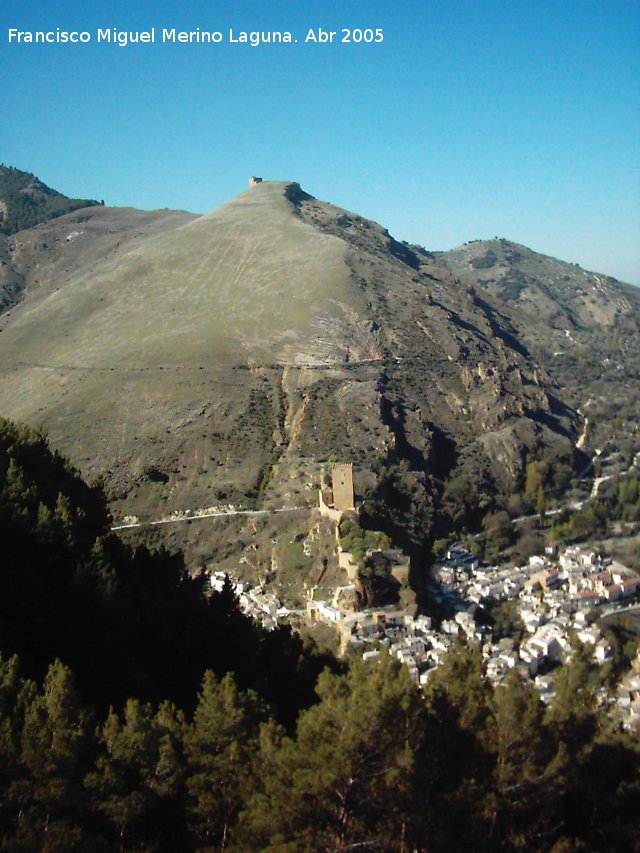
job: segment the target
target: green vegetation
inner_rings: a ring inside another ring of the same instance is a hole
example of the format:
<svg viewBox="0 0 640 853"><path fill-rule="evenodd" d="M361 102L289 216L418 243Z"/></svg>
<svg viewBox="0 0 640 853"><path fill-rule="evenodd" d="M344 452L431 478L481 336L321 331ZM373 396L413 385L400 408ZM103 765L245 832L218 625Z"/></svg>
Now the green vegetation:
<svg viewBox="0 0 640 853"><path fill-rule="evenodd" d="M376 487L367 494L360 515L360 523L364 529L383 531L395 545L401 548L416 564L424 565L430 554L430 544L434 522L434 510L431 484L423 473L410 470L406 460L396 463L391 463L382 467L379 473Z"/></svg>
<svg viewBox="0 0 640 853"><path fill-rule="evenodd" d="M491 625L494 641L506 638L514 640L517 649L525 633L525 627L520 616L516 601L512 600L501 602L494 601L484 605L486 624Z"/></svg>
<svg viewBox="0 0 640 853"><path fill-rule="evenodd" d="M489 249L485 255L472 258L471 264L474 269L489 269L496 265L497 258L495 252Z"/></svg>
<svg viewBox="0 0 640 853"><path fill-rule="evenodd" d="M323 379L314 383L309 390L306 401L305 422L306 428L300 442L301 450L306 454L320 459L335 455L337 459L342 456L345 447L350 447L349 435L345 422L347 418L336 413L335 408L334 396L342 384L339 380Z"/></svg>
<svg viewBox="0 0 640 853"><path fill-rule="evenodd" d="M550 535L554 541L563 542L599 536L604 537L614 521L633 522L640 520L640 480L637 473L617 480L614 489L609 495L590 502L578 511L565 514L552 526Z"/></svg>
<svg viewBox="0 0 640 853"><path fill-rule="evenodd" d="M229 432L228 440L231 448L236 452L240 454L246 451L247 444L257 445L260 449L270 451L273 441L273 435L276 424L273 409L273 403L270 396L268 384L264 381L261 386L250 390L247 405Z"/></svg>
<svg viewBox="0 0 640 853"><path fill-rule="evenodd" d="M109 532L109 519L104 496L98 487L88 487L59 455L51 452L43 435L0 419L0 539L4 555L0 575L0 653L19 656L26 676L41 679L56 657L73 669L81 692L98 708L121 707L131 696L145 702L169 699L183 708L192 708L199 682L207 668L221 676L232 670L243 687L254 687L272 705L279 719L291 725L298 705L312 702L315 674L325 663L308 655L299 639L284 628L268 634L241 613L231 589L206 597L207 577L187 574L181 554L141 547L129 548Z"/></svg>
<svg viewBox="0 0 640 853"><path fill-rule="evenodd" d="M204 675L194 712L186 714L167 701L155 706L130 699L122 709L97 716L82 700L69 670L58 661L51 665L41 686L22 676L16 658L0 661L0 702L2 707L0 836L3 849L84 850L331 850L355 847L389 851L463 849L471 837L476 851L532 851L596 849L633 849L640 801L639 745L610 729L595 705L591 663L581 652L558 674L555 704L546 710L533 689L514 674L493 691L484 678L479 653L454 647L421 696L400 664L385 656L368 664L354 660L344 675L324 673L317 683L317 703L300 713L294 733L285 733L255 692L241 690L233 676Z"/></svg>
<svg viewBox="0 0 640 853"><path fill-rule="evenodd" d="M391 546L391 540L383 531L365 529L361 526L358 517L351 515L344 515L340 522L339 529L341 547L352 554L358 565L356 581L356 600L358 609L362 609L399 603L400 583L391 575L392 561L383 552Z"/></svg>
<svg viewBox="0 0 640 853"><path fill-rule="evenodd" d="M352 554L356 561L362 561L368 551L381 550L390 547L390 539L384 532L364 529L360 524L357 517L349 515L344 515L341 520L339 526L340 543L342 548Z"/></svg>
<svg viewBox="0 0 640 853"><path fill-rule="evenodd" d="M622 674L629 670L636 658L640 647L640 622L636 614L619 614L608 617L602 624L604 636L613 649L613 661L609 664L611 668L610 677L611 682L615 683Z"/></svg>
<svg viewBox="0 0 640 853"><path fill-rule="evenodd" d="M84 199L71 199L48 187L37 179L33 174L0 164L0 200L8 207L4 216L0 215L0 233L11 234L34 226L46 220L55 218L78 209L98 205L99 201Z"/></svg>
<svg viewBox="0 0 640 853"><path fill-rule="evenodd" d="M0 532L4 556L0 576L0 846L3 850L136 851L254 850L303 851L362 849L385 851L427 850L445 853L473 844L474 851L631 849L637 838L640 780L638 743L611 729L594 701L598 673L587 651L579 649L558 675L555 701L547 710L515 673L494 691L486 680L480 652L456 645L421 694L398 662L384 655L370 662L355 661L345 670L329 657L313 656L289 630L263 631L242 616L230 587L207 598L202 579L186 576L179 555L128 548L107 532L109 521L100 489L86 486L39 434L3 420L0 424Z"/></svg>
<svg viewBox="0 0 640 853"><path fill-rule="evenodd" d="M514 529L509 515L505 510L487 513L483 520L484 538L483 559L488 563L493 563L497 562L500 552L512 543L514 535Z"/></svg>
<svg viewBox="0 0 640 853"><path fill-rule="evenodd" d="M251 453L260 463L255 476L255 486L247 491L247 497L254 498L268 489L273 475L273 467L283 451L283 446L275 443L274 437L278 423L274 406L272 390L267 379L263 377L259 386L251 389L246 406L218 446L217 451L226 446L240 459Z"/></svg>

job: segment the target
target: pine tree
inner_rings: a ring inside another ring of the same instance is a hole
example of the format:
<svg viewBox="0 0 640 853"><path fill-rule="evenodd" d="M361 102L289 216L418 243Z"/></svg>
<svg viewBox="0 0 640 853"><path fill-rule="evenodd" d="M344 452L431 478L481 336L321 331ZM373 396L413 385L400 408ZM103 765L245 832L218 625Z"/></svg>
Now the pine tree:
<svg viewBox="0 0 640 853"><path fill-rule="evenodd" d="M89 804L82 783L84 775L92 762L93 744L90 716L81 703L76 693L71 671L56 660L47 671L42 692L34 696L25 711L21 740L21 761L28 780L29 793L18 834L22 844L43 850L72 849L80 848L83 843L82 825L87 818Z"/></svg>
<svg viewBox="0 0 640 853"><path fill-rule="evenodd" d="M33 702L36 693L36 686L31 682L23 679L20 674L18 658L14 656L6 661L0 654L0 848L6 849L17 831L21 813L29 801L29 778L21 762L22 752L21 738L26 708Z"/></svg>
<svg viewBox="0 0 640 853"><path fill-rule="evenodd" d="M251 799L243 815L241 841L245 847L301 850L346 849L351 846L374 850L407 850L413 799L414 763L424 710L422 702L405 669L385 655L378 661L354 662L346 676L338 676L325 672L318 681L319 703L300 715L296 739L284 738L274 729L262 731L260 789Z"/></svg>
<svg viewBox="0 0 640 853"><path fill-rule="evenodd" d="M418 815L420 847L436 850L461 849L472 836L475 850L483 850L487 840L484 824L487 798L490 792L495 761L496 728L492 710L492 689L485 676L483 660L479 651L460 643L450 647L443 663L432 674L425 691L428 716L424 741L419 760L422 809Z"/></svg>
<svg viewBox="0 0 640 853"><path fill-rule="evenodd" d="M170 839L185 832L179 814L183 806L184 759L182 752L183 720L171 705L165 703L155 715L152 707L135 700L128 700L122 718L111 710L100 732L101 751L93 771L87 775L86 784L92 793L95 809L107 818L111 826L109 833L122 850L139 845L171 850Z"/></svg>
<svg viewBox="0 0 640 853"><path fill-rule="evenodd" d="M539 834L546 821L548 787L547 766L553 754L552 740L544 722L544 708L535 689L529 682L524 682L516 670L511 670L504 682L495 689L492 702L496 731L496 761L492 796L487 799L487 816L493 826L493 833L511 840L515 847L525 845L535 825Z"/></svg>
<svg viewBox="0 0 640 853"><path fill-rule="evenodd" d="M548 756L548 750L543 747L541 740L548 740L548 734L543 730L544 708L536 691L530 683L522 681L521 676L513 669L502 684L495 689L493 696L493 704L496 733L497 760L495 774L498 788L503 791L512 790L525 781L538 778Z"/></svg>
<svg viewBox="0 0 640 853"><path fill-rule="evenodd" d="M188 769L187 781L189 824L198 843L208 849L214 847L223 851L228 845L231 831L250 791L253 759L258 745L258 724L264 713L254 693L240 693L232 675L228 674L220 681L209 671L205 674L192 724L187 728L185 740Z"/></svg>

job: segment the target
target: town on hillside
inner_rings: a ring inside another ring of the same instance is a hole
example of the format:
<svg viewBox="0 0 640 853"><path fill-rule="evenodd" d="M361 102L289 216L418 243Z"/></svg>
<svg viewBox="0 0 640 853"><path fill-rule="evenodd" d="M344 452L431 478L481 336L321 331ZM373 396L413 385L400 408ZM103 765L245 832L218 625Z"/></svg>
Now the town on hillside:
<svg viewBox="0 0 640 853"><path fill-rule="evenodd" d="M430 599L439 603L450 617L439 620L415 612L415 607L386 606L358 608L343 606L337 592L331 600L318 599L311 589L305 609L291 610L269 588L230 578L243 610L269 628L295 618L309 625L323 623L332 627L339 638L341 652L373 659L385 651L405 664L416 683L424 686L454 643L465 642L481 650L488 678L496 685L513 669L535 686L546 705L554 699L554 683L558 667L571 659L577 641L592 647L594 659L602 665L611 660L614 652L604 633L604 622L613 615L640 613L640 577L622 563L575 544L559 552L553 545L521 566L485 565L459 542L438 556L427 585ZM338 561L345 574L345 589L353 589L358 563L341 545L340 524L342 513L355 507L350 465L340 465L334 472L334 490L322 484L319 497L319 511L335 520ZM640 656L629 674L618 685L612 712L618 714L626 727L640 729ZM521 626L520 637L498 636L486 618L486 605L509 602L511 619ZM388 574L398 571L398 580L406 580L404 555L389 550L393 557L386 556ZM211 571L212 589L221 590L228 576L221 571ZM366 557L373 560L384 549L373 549Z"/></svg>

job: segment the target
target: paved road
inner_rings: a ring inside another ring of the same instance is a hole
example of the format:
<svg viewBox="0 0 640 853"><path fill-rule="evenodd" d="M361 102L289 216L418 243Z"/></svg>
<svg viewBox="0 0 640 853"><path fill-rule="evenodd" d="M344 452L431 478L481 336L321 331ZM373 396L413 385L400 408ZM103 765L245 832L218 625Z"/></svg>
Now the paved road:
<svg viewBox="0 0 640 853"><path fill-rule="evenodd" d="M579 501L565 504L557 508L545 511L545 516L554 516L566 509L579 510L587 503L597 498L599 494L599 488L601 484L615 477L623 477L640 469L640 453L636 453L629 468L624 471L598 477L594 479L591 492L589 497L583 501ZM519 517L512 519L512 524L516 524L520 522L539 518L538 514L533 514Z"/></svg>
<svg viewBox="0 0 640 853"><path fill-rule="evenodd" d="M253 516L296 511L310 508L306 506L300 506L296 507L285 507L272 509L252 510L237 510L219 511L202 514L165 518L149 521L141 521L133 523L118 524L111 527L112 531L137 528L147 526L155 526L183 522L191 522L206 519L240 515L249 516Z"/></svg>
<svg viewBox="0 0 640 853"><path fill-rule="evenodd" d="M545 511L545 516L554 516L560 514L563 510L568 509L578 510L581 509L585 502L583 501L578 501L565 504L557 508ZM537 513L531 515L521 516L511 520L513 525L520 522L539 518L539 514Z"/></svg>
<svg viewBox="0 0 640 853"><path fill-rule="evenodd" d="M598 497L600 484L616 477L623 477L640 468L640 453L636 453L630 466L626 471L610 474L595 478L592 489L591 496L593 498Z"/></svg>

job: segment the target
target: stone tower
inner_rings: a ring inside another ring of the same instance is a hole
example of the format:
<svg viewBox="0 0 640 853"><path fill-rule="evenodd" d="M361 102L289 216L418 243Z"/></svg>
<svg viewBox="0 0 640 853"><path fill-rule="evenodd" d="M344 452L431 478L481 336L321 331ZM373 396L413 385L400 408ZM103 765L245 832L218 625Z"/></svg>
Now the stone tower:
<svg viewBox="0 0 640 853"><path fill-rule="evenodd" d="M332 472L333 501L335 510L349 510L355 508L353 482L352 467L352 463L334 464Z"/></svg>

